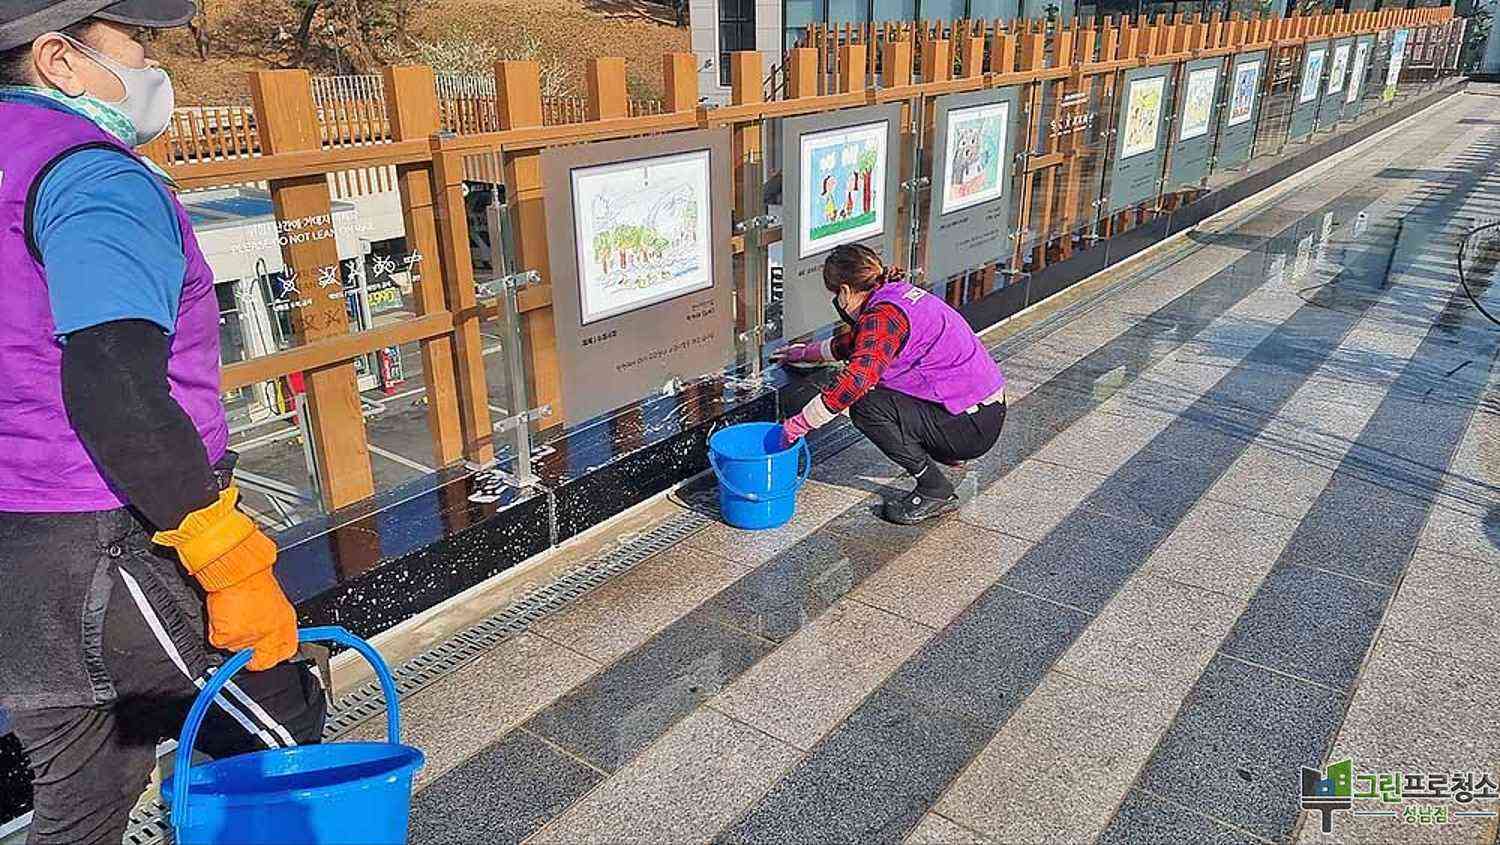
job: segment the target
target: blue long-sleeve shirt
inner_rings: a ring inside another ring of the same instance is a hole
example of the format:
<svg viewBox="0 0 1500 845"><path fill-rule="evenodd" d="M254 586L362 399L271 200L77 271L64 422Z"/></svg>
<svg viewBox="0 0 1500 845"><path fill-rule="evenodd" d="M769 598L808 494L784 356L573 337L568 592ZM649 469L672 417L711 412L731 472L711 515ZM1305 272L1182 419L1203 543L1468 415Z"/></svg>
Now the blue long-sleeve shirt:
<svg viewBox="0 0 1500 845"><path fill-rule="evenodd" d="M133 319L149 320L170 334L175 326L186 268L181 231L164 182L139 161L117 150L91 147L64 156L43 175L33 202L31 236L44 264L52 313L59 337L111 321ZM0 89L0 99L63 111L72 111L54 100L12 89Z"/></svg>

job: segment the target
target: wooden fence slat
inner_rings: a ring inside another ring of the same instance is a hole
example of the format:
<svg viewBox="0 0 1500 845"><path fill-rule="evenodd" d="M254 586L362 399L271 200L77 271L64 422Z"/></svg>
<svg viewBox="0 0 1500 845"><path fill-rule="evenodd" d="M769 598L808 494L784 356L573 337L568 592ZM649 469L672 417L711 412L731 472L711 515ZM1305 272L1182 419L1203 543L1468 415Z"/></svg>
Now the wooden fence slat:
<svg viewBox="0 0 1500 845"><path fill-rule="evenodd" d="M308 419L325 507L336 509L373 495L374 487L362 410L353 363L342 363L305 372ZM320 142L308 74L300 70L252 72L251 85L262 148L269 156L283 151L316 150ZM339 258L333 237L315 237L283 246L284 261L296 274L296 285L307 304L292 309L294 333L301 342L347 334L348 324L343 297L331 298L319 284L320 272L339 265ZM271 181L270 190L276 219L300 232L332 230L330 198L326 178L306 177Z"/></svg>

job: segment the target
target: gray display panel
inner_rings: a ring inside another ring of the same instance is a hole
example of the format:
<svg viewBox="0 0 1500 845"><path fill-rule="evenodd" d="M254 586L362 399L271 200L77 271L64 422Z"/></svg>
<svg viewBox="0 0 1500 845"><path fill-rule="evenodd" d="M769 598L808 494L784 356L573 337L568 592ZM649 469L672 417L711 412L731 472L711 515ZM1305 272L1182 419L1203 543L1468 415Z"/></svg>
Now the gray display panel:
<svg viewBox="0 0 1500 845"><path fill-rule="evenodd" d="M1225 106L1222 110L1222 122L1214 165L1222 170L1237 167L1248 161L1251 156L1267 70L1268 58L1266 51L1237 54L1231 63L1227 83Z"/></svg>
<svg viewBox="0 0 1500 845"><path fill-rule="evenodd" d="M730 240L731 148L728 128L546 149L542 154L554 322L566 419L574 423L623 406L658 391L672 378L686 379L721 370L733 359L733 299Z"/></svg>
<svg viewBox="0 0 1500 845"><path fill-rule="evenodd" d="M872 248L887 262L893 261L899 186L901 105L896 103L783 119L781 133L784 289L783 336L790 339L805 335L838 321L822 282L821 267L828 251L843 243L862 243Z"/></svg>
<svg viewBox="0 0 1500 845"><path fill-rule="evenodd" d="M925 271L930 281L938 285L950 277L1009 257L1015 242L1009 237L1010 211L1015 197L1013 187L1013 165L1024 126L1019 89L1013 87L944 96L936 99L934 140L929 171L932 175Z"/></svg>
<svg viewBox="0 0 1500 845"><path fill-rule="evenodd" d="M1317 126L1319 130L1331 127L1341 119L1354 57L1355 43L1353 39L1340 39L1333 42L1328 61L1328 73L1322 101L1317 117Z"/></svg>
<svg viewBox="0 0 1500 845"><path fill-rule="evenodd" d="M1353 119L1362 112L1365 98L1368 91L1368 81L1372 74L1372 68L1375 63L1375 38L1371 36L1356 38L1351 63L1350 74L1343 97L1342 116L1346 119Z"/></svg>
<svg viewBox="0 0 1500 845"><path fill-rule="evenodd" d="M1178 88L1177 105L1170 135L1171 147L1168 163L1168 187L1174 189L1199 187L1209 171L1215 138L1214 128L1220 107L1220 93L1223 89L1223 60L1216 58L1187 62Z"/></svg>
<svg viewBox="0 0 1500 845"><path fill-rule="evenodd" d="M1298 83L1293 92L1293 107L1289 127L1289 137L1294 140L1305 138L1314 131L1322 89L1322 80L1326 73L1331 51L1330 41L1308 43L1305 49Z"/></svg>
<svg viewBox="0 0 1500 845"><path fill-rule="evenodd" d="M1165 104L1170 100L1171 81L1168 68L1163 67L1148 67L1129 71L1124 74L1109 194L1109 211L1114 212L1158 196L1162 175L1163 158L1169 122Z"/></svg>

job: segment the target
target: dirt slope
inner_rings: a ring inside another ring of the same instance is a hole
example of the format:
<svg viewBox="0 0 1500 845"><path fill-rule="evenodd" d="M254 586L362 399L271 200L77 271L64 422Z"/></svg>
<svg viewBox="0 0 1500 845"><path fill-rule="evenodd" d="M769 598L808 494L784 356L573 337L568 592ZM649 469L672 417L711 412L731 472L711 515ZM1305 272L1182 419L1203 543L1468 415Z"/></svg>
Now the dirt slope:
<svg viewBox="0 0 1500 845"><path fill-rule="evenodd" d="M544 58L556 58L573 93L582 93L584 68L589 57L625 56L631 96L659 96L662 52L689 50L688 28L675 26L671 5L643 0L429 0L413 9L407 44L391 43L380 48L379 61L398 62L415 55L410 41L441 42L461 37L482 49L508 50L527 39L539 44ZM297 15L288 0L208 0L209 59L199 59L191 34L185 29L161 34L153 45L153 53L173 75L179 105L249 103L243 74L250 69L293 66L287 45L289 34L297 32ZM372 72L379 64L346 51L316 50L303 65L316 74ZM320 17L314 27L326 25Z"/></svg>

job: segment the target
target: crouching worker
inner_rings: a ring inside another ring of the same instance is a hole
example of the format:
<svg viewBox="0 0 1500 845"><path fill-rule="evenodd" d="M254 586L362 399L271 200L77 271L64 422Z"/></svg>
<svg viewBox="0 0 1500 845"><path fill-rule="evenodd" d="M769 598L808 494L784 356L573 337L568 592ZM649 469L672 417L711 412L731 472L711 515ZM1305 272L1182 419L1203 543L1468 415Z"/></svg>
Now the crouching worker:
<svg viewBox="0 0 1500 845"><path fill-rule="evenodd" d="M783 439L793 442L847 410L855 427L917 482L912 494L884 502L884 518L899 524L913 524L957 509L959 498L940 465L959 466L988 452L998 440L1006 413L1003 374L964 319L941 299L903 281L901 271L885 266L873 250L858 244L835 247L823 265L824 286L834 295L833 306L847 325L822 344L794 344L777 358L789 363L847 360L835 383L783 424Z"/></svg>
<svg viewBox="0 0 1500 845"><path fill-rule="evenodd" d="M250 670L230 684L211 710L198 749L214 756L317 740L325 716L322 690L307 664L296 661L296 614L272 572L278 548L238 507L220 395L219 314L212 277L186 213L154 166L133 151L162 132L174 108L170 81L137 41L142 30L180 25L194 14L191 0L20 0L0 3L0 265L6 274L0 304L0 625L0 698L34 773L30 843L120 843L131 808L148 783L159 740L177 735L198 687L229 650L254 649Z"/></svg>

